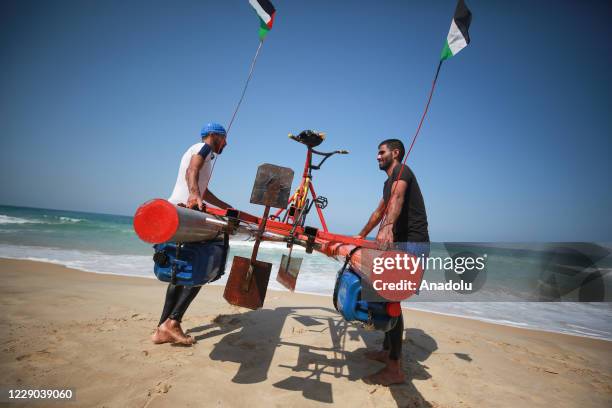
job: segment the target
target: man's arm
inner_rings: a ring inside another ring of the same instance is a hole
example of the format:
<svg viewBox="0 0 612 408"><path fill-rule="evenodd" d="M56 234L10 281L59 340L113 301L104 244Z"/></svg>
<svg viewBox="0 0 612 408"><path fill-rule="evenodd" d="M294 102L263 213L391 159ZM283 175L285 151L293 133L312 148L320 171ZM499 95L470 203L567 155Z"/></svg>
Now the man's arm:
<svg viewBox="0 0 612 408"><path fill-rule="evenodd" d="M382 243L394 243L393 227L401 212L408 183L403 180L399 180L394 182L391 188L392 193L388 203L387 214L384 224L380 228L376 238L376 240Z"/></svg>
<svg viewBox="0 0 612 408"><path fill-rule="evenodd" d="M384 201L385 200L381 199L378 206L375 210L371 215L366 225L362 228L361 232L356 236L363 239L371 232L371 231L381 220L383 215L384 209Z"/></svg>
<svg viewBox="0 0 612 408"><path fill-rule="evenodd" d="M189 197L187 203L187 207L191 208L195 205L197 205L198 209L202 210L203 206L202 201L202 197L198 184L199 178L199 174L200 170L204 164L205 158L198 154L194 154L191 158L189 166L186 172L186 179L189 190Z"/></svg>
<svg viewBox="0 0 612 408"><path fill-rule="evenodd" d="M211 204L222 209L227 209L232 208L232 206L226 203L215 196L210 190L211 189L207 189L204 194L204 199L206 202Z"/></svg>

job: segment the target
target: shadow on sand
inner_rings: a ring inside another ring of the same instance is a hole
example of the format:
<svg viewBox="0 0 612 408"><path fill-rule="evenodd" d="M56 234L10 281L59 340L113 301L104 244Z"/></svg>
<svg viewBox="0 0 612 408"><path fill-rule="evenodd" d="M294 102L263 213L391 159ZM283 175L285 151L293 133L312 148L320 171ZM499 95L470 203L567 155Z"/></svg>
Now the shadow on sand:
<svg viewBox="0 0 612 408"><path fill-rule="evenodd" d="M362 339L368 349L380 349L383 337L382 332L371 332L346 322L333 309L316 307L280 307L275 309L266 309L239 314L218 316L212 323L193 328L187 331L198 340L216 337L221 337L210 354L210 359L241 364L232 381L240 384L258 383L266 380L276 349L280 347L297 347L298 355L294 365L282 364L278 366L292 370L295 374L273 384L281 389L299 392L307 399L327 403L334 403L332 383L325 381L326 375L356 381L382 368L382 364L364 359L364 348L349 352L345 348L347 341ZM390 391L398 406L405 407L432 407L414 386L413 380L426 380L431 378L424 363L437 348L437 342L421 329L410 328L405 331L403 347L403 365L407 379L404 384L391 386ZM301 332L320 333L331 338L332 346L320 347L297 342L299 335L287 334L281 338L281 332L288 318L300 327ZM457 353L457 357L471 362L470 355Z"/></svg>

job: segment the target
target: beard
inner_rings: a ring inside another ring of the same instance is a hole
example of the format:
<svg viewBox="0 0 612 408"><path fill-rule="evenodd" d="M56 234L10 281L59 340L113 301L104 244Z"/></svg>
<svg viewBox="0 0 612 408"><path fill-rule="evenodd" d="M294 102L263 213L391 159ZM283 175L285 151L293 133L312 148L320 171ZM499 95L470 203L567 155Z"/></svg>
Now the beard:
<svg viewBox="0 0 612 408"><path fill-rule="evenodd" d="M220 155L224 149L225 147L226 146L219 141L216 141L212 147L213 147L214 152L218 155Z"/></svg>
<svg viewBox="0 0 612 408"><path fill-rule="evenodd" d="M392 162L391 160L381 160L383 161L379 161L378 166L379 164L379 169L385 171L389 168Z"/></svg>

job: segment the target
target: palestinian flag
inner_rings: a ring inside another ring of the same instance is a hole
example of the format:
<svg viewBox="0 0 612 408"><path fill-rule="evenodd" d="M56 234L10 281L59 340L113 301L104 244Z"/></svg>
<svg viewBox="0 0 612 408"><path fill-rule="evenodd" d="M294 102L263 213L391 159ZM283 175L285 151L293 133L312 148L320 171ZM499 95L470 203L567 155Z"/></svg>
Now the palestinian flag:
<svg viewBox="0 0 612 408"><path fill-rule="evenodd" d="M458 2L447 38L446 42L441 54L441 60L445 60L455 55L470 43L470 39L468 31L472 18L472 14L465 4L464 0L459 0Z"/></svg>
<svg viewBox="0 0 612 408"><path fill-rule="evenodd" d="M275 9L271 2L267 0L249 0L249 2L256 12L260 20L260 24L259 35L261 41L263 41L267 34L272 28L274 20L275 13Z"/></svg>

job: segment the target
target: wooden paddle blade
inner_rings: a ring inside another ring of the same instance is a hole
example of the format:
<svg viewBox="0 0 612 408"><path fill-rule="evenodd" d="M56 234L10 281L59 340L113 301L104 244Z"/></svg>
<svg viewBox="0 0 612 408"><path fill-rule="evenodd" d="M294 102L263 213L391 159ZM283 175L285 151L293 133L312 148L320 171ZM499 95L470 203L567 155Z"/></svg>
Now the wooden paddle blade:
<svg viewBox="0 0 612 408"><path fill-rule="evenodd" d="M253 261L253 268L248 285L244 285L252 262L249 258L234 256L232 266L224 292L224 297L229 304L255 310L262 307L266 295L272 264L267 262L257 261Z"/></svg>
<svg viewBox="0 0 612 408"><path fill-rule="evenodd" d="M297 278L299 273L302 261L302 258L298 258L292 257L286 255L282 255L281 263L279 269L277 276L277 281L283 285L286 288L293 292L295 290Z"/></svg>
<svg viewBox="0 0 612 408"><path fill-rule="evenodd" d="M250 201L252 204L256 204L278 208L286 208L289 198L294 173L292 169L269 164L263 164L258 167L256 178L254 183Z"/></svg>

